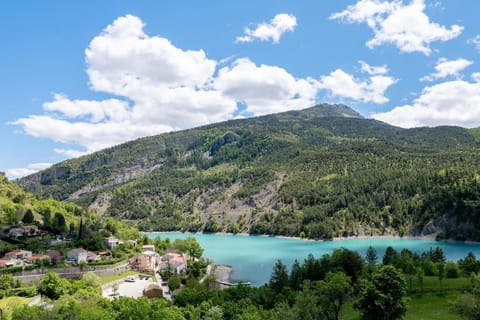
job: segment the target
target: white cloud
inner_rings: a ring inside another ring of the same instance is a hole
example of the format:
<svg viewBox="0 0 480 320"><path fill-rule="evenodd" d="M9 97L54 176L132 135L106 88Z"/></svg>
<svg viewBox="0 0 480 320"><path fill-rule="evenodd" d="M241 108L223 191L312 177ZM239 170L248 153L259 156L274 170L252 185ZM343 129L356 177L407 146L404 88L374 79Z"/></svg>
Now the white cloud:
<svg viewBox="0 0 480 320"><path fill-rule="evenodd" d="M281 13L283 14L278 14L268 23L264 22L259 24L253 29L248 27L244 29L244 35L236 38L237 43L253 42L254 40L267 41L271 41L276 44L278 44L282 35L286 32L293 32L297 26L297 22L296 17L290 14Z"/></svg>
<svg viewBox="0 0 480 320"><path fill-rule="evenodd" d="M399 106L388 112L373 114L373 118L379 120L398 126L403 127L435 126L442 125L455 125L465 127L476 127L480 126L480 81L470 82L460 80L456 80L438 84L424 88L422 94L410 105Z"/></svg>
<svg viewBox="0 0 480 320"><path fill-rule="evenodd" d="M437 65L435 67L436 72L421 78L420 81L433 81L437 79L440 79L451 76L458 78L460 77L460 72L469 66L473 64L473 62L462 58L454 60L449 60L442 58L437 61Z"/></svg>
<svg viewBox="0 0 480 320"><path fill-rule="evenodd" d="M480 34L478 35L477 35L473 38L472 38L467 41L469 44L473 44L477 50L478 51L480 52Z"/></svg>
<svg viewBox="0 0 480 320"><path fill-rule="evenodd" d="M361 60L358 61L361 66L361 71L370 75L382 75L387 74L389 70L388 69L386 65L378 66L372 66Z"/></svg>
<svg viewBox="0 0 480 320"><path fill-rule="evenodd" d="M386 90L397 81L395 78L384 75L389 69L385 66L371 66L361 60L360 62L362 71L369 74L371 76L366 79L358 79L342 70L338 69L325 76L321 76L319 84L319 88L327 90L334 96L351 99L365 103L372 102L377 104L381 104L389 101L385 94Z"/></svg>
<svg viewBox="0 0 480 320"><path fill-rule="evenodd" d="M374 37L365 44L370 48L389 43L394 45L402 52L408 53L415 52L420 52L428 56L431 52L430 43L438 41L447 41L459 36L463 30L463 26L453 25L449 28L430 21L430 18L424 13L425 5L425 0L413 0L408 4L404 4L402 0L385 1L377 0L359 0L356 4L348 6L344 11L332 14L329 19L337 19L342 20L348 23L365 23L371 28L374 33Z"/></svg>
<svg viewBox="0 0 480 320"><path fill-rule="evenodd" d="M82 156L88 153L89 152L72 149L56 148L55 147L53 151L57 154L63 155L67 157L68 158L74 158Z"/></svg>
<svg viewBox="0 0 480 320"><path fill-rule="evenodd" d="M225 67L219 70L218 76L214 83L214 87L226 95L239 102L245 102L247 106L247 111L257 115L309 107L315 103L315 99L318 89L318 82L311 78L301 79L297 79L284 69L274 66L263 65L257 66L251 61L245 58L236 60L231 67Z"/></svg>
<svg viewBox="0 0 480 320"><path fill-rule="evenodd" d="M207 58L204 50L183 50L176 47L167 39L157 36L149 36L143 32L144 23L137 17L129 15L116 19L112 24L106 27L102 33L91 41L85 52L88 67L87 72L90 78L90 84L94 90L111 93L123 96L129 96L137 93L138 86L147 85L163 86L169 88L186 86L202 88L211 78L216 68L216 61Z"/></svg>
<svg viewBox="0 0 480 320"><path fill-rule="evenodd" d="M138 17L127 15L116 20L91 41L85 52L90 85L93 90L112 94L120 98L101 100L73 100L61 94L55 94L52 101L43 104L45 115L32 115L17 120L12 123L22 126L26 133L35 137L43 137L61 143L78 145L81 150L56 148L55 152L67 156L76 156L94 151L140 137L231 119L236 109L237 102L210 87L218 62L207 58L203 50L183 50L176 47L167 39L156 36L149 36L143 30L144 24Z"/></svg>
<svg viewBox="0 0 480 320"><path fill-rule="evenodd" d="M32 163L23 168L17 168L7 169L6 172L6 176L10 179L17 179L34 173L47 168L51 166L53 164L51 163Z"/></svg>
<svg viewBox="0 0 480 320"><path fill-rule="evenodd" d="M81 100L69 100L67 96L60 94L54 94L54 100L43 104L43 109L47 111L57 112L61 115L68 118L77 118L85 116L90 122L97 122L105 120L123 121L129 118L129 107L127 102L115 99L110 99L101 101Z"/></svg>
<svg viewBox="0 0 480 320"><path fill-rule="evenodd" d="M476 82L480 82L480 72L476 72L471 75L472 80Z"/></svg>
<svg viewBox="0 0 480 320"><path fill-rule="evenodd" d="M128 15L118 18L91 41L85 52L89 80L92 90L112 94L115 98L100 100L69 99L65 94L55 94L52 100L43 104L44 114L26 116L11 123L22 127L24 132L34 137L47 138L69 147L58 146L53 152L69 157L75 157L140 137L217 122L245 115L237 113L237 103L246 103L246 113L257 115L307 107L313 105L318 91L318 82L311 78L298 79L280 67L263 65L257 66L248 59L229 59L220 63L207 57L203 50L184 50L176 47L167 39L157 36L150 36L143 31L144 23L137 17ZM275 25L281 30L287 30L284 16L280 15L274 18Z"/></svg>
<svg viewBox="0 0 480 320"><path fill-rule="evenodd" d="M26 133L34 137L38 137L47 138L60 143L80 145L85 148L88 153L140 137L152 135L162 132L171 131L173 128L160 124L157 125L153 124L148 125L141 123L135 123L130 121L120 122L109 121L99 123L81 122L73 122L49 116L42 116L33 115L17 120L13 124L23 126Z"/></svg>

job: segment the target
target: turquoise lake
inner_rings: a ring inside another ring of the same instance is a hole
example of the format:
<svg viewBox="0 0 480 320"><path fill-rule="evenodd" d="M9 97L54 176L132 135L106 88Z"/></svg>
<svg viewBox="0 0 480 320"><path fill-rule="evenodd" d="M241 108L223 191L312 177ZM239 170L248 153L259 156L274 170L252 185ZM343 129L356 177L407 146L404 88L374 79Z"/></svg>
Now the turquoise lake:
<svg viewBox="0 0 480 320"><path fill-rule="evenodd" d="M163 239L168 237L173 240L178 238L195 237L204 249L203 256L220 264L227 264L233 267L232 280L251 281L253 285L258 286L268 282L274 263L279 259L290 268L296 258L301 262L310 252L317 258L327 253L331 253L333 249L343 247L356 251L364 256L368 247L372 246L376 249L380 261L386 248L390 246L398 250L405 248L418 253L426 251L431 247L441 246L448 260L458 261L471 251L478 257L480 256L480 245L475 244L394 238L390 239L360 239L318 242L284 238L253 236L209 234L198 234L175 232L154 232L147 235L152 238L159 236Z"/></svg>

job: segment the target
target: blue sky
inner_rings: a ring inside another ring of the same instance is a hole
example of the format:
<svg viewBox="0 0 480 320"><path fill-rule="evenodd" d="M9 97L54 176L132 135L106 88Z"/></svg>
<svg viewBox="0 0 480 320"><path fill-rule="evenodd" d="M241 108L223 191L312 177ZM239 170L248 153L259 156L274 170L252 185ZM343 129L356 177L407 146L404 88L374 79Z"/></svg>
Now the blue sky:
<svg viewBox="0 0 480 320"><path fill-rule="evenodd" d="M15 178L39 170L59 161L140 137L231 119L304 108L322 102L345 103L364 115L403 127L447 125L480 127L480 27L477 15L480 10L480 0L443 0L356 0L340 1L318 0L291 1L275 0L253 1L124 1L120 0L86 1L15 1L0 2L0 58L2 111L0 115L0 147L3 152L0 162L0 170Z"/></svg>

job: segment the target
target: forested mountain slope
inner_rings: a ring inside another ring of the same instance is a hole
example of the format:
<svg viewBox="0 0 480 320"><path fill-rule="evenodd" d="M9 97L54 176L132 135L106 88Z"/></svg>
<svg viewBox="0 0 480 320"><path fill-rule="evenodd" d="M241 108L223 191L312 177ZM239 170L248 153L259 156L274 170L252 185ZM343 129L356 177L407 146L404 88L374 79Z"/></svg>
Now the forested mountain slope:
<svg viewBox="0 0 480 320"><path fill-rule="evenodd" d="M0 257L5 252L15 248L21 248L25 246L36 251L46 249L45 242L57 235L66 234L72 237L75 241L74 243L94 250L103 247L103 237L113 234L123 239L136 238L139 234L137 229L109 217L101 218L95 212L87 210L73 203L67 203L51 199L39 199L34 195L27 192L0 173ZM36 225L44 231L47 236L38 240L26 241L23 237L20 242L7 235L10 228L23 225Z"/></svg>
<svg viewBox="0 0 480 320"><path fill-rule="evenodd" d="M365 119L347 106L323 104L312 108L241 120L234 120L193 129L140 139L55 165L51 168L22 179L18 183L40 196L73 201L114 217L135 221L143 230L171 230L248 232L320 238L365 234L435 234L450 238L480 239L480 164L478 131L455 127L403 129L373 120Z"/></svg>

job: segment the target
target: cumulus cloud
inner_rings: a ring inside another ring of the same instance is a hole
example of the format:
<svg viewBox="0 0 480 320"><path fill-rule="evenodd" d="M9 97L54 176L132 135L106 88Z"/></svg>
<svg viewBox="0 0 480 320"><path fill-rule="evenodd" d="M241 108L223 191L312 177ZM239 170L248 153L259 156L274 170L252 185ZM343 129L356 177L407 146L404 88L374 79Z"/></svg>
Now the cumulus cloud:
<svg viewBox="0 0 480 320"><path fill-rule="evenodd" d="M34 173L47 168L51 166L53 164L51 163L32 163L23 168L17 168L7 169L6 172L6 176L10 179L17 179Z"/></svg>
<svg viewBox="0 0 480 320"><path fill-rule="evenodd" d="M58 148L54 148L53 152L54 151L57 154L63 155L67 157L68 158L74 158L82 156L88 153L89 152L72 149Z"/></svg>
<svg viewBox="0 0 480 320"><path fill-rule="evenodd" d="M266 41L270 41L275 44L278 44L282 35L287 32L293 32L297 25L297 21L295 16L290 14L281 13L276 15L269 23L264 22L257 25L253 28L246 27L244 30L244 35L236 38L236 42L239 43L253 42L255 40Z"/></svg>
<svg viewBox="0 0 480 320"><path fill-rule="evenodd" d="M444 58L440 58L435 67L436 72L421 78L420 81L433 81L437 79L440 79L451 76L458 78L461 77L460 72L469 66L473 64L473 62L462 58L454 60L448 60Z"/></svg>
<svg viewBox="0 0 480 320"><path fill-rule="evenodd" d="M480 127L480 78L473 82L469 82L461 80L449 81L424 88L422 94L410 105L399 106L388 112L372 114L373 118L379 120L401 127L417 127L424 126L455 125L465 127Z"/></svg>
<svg viewBox="0 0 480 320"><path fill-rule="evenodd" d="M215 80L214 87L236 101L243 102L247 105L247 111L252 113L258 115L295 109L305 108L314 104L316 95L318 90L318 82L312 78L302 79L297 79L281 67L262 65L258 66L248 59L243 58L235 61L232 66L220 69L217 79Z"/></svg>
<svg viewBox="0 0 480 320"><path fill-rule="evenodd" d="M473 44L477 50L478 51L480 52L480 34L478 35L477 35L473 38L472 38L467 41L469 44Z"/></svg>
<svg viewBox="0 0 480 320"><path fill-rule="evenodd" d="M372 102L378 104L386 103L390 100L385 95L386 90L397 81L395 78L385 75L388 70L386 66L371 66L362 61L358 61L361 65L361 70L365 73L369 74L369 77L365 79L360 79L340 69L335 70L328 75L320 77L319 88L330 91L331 95L344 98L353 99L353 100L367 103Z"/></svg>
<svg viewBox="0 0 480 320"><path fill-rule="evenodd" d="M480 82L480 72L476 72L471 75L472 80L476 82Z"/></svg>
<svg viewBox="0 0 480 320"><path fill-rule="evenodd" d="M370 75L383 75L388 73L388 69L386 65L378 66L372 66L365 62L361 60L359 61L358 61L361 66L361 71Z"/></svg>
<svg viewBox="0 0 480 320"><path fill-rule="evenodd" d="M430 43L438 41L447 41L459 36L463 30L463 26L455 25L447 27L431 21L424 11L425 7L425 0L413 0L408 4L404 4L403 0L384 1L378 0L359 0L356 4L350 5L343 11L331 15L329 19L335 19L344 21L348 23L366 23L373 31L374 37L366 43L367 47L372 48L385 44L394 44L400 51L405 53L418 52L428 55L431 53Z"/></svg>
<svg viewBox="0 0 480 320"><path fill-rule="evenodd" d="M116 99L110 99L101 101L81 100L71 100L66 96L62 94L54 94L54 100L43 104L43 109L47 111L56 112L63 117L72 118L78 118L85 117L88 121L97 122L104 120L121 121L128 119L129 113L129 107L127 102Z"/></svg>
<svg viewBox="0 0 480 320"><path fill-rule="evenodd" d="M44 114L26 116L11 123L21 126L26 134L49 139L68 146L55 148L53 152L68 157L75 157L130 140L174 130L183 129L248 115L257 115L307 107L313 105L318 91L318 82L311 78L298 79L281 67L256 64L248 59L229 59L220 63L207 57L203 50L185 50L177 47L165 38L145 34L143 21L131 14L118 18L91 41L85 52L89 82L92 90L113 95L115 98L100 100L71 99L66 94L54 94L52 101L42 104ZM285 17L277 16L274 20L276 26L284 26ZM238 110L237 104L245 104L245 114Z"/></svg>
<svg viewBox="0 0 480 320"><path fill-rule="evenodd" d="M80 150L57 148L54 152L67 156L75 156L94 151L133 139L179 129L230 119L236 109L236 102L223 94L210 88L217 62L207 57L203 50L183 50L174 46L169 40L158 36L149 36L143 31L144 23L137 17L129 15L118 18L91 41L85 52L87 65L87 72L92 90L112 94L120 98L101 100L73 100L62 94L55 94L52 101L43 104L45 115L32 115L16 120L11 124L20 125L26 133L35 137L44 137L60 143L79 145Z"/></svg>

